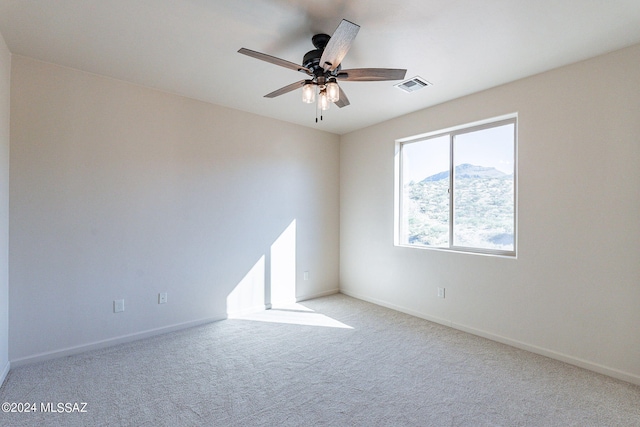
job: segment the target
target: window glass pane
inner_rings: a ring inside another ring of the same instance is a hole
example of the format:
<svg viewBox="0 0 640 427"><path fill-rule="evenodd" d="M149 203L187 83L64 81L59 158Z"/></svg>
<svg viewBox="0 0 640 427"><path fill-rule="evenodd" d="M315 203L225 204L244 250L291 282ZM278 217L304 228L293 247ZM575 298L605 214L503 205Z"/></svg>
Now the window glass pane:
<svg viewBox="0 0 640 427"><path fill-rule="evenodd" d="M453 245L474 248L492 249L514 251L515 204L514 199L514 123L455 135L453 142L454 178Z"/></svg>
<svg viewBox="0 0 640 427"><path fill-rule="evenodd" d="M426 140L402 145L402 207L401 242L405 244L429 246L449 246L449 194L450 144L448 134Z"/></svg>

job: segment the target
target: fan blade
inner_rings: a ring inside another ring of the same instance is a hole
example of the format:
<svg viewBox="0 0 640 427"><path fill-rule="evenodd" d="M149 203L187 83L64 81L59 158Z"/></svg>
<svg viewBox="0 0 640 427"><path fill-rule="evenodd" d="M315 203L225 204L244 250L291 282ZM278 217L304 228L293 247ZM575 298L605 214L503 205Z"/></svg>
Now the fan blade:
<svg viewBox="0 0 640 427"><path fill-rule="evenodd" d="M320 60L320 64L324 69L326 71L332 71L336 69L341 62L348 51L360 28L360 26L349 21L343 19L331 37L324 50Z"/></svg>
<svg viewBox="0 0 640 427"><path fill-rule="evenodd" d="M239 53L283 67L302 72L311 75L311 71L307 68L289 61L284 60L276 57L255 51L246 48L242 48L238 50L238 54Z"/></svg>
<svg viewBox="0 0 640 427"><path fill-rule="evenodd" d="M358 69L353 69L341 70L335 78L346 81L375 81L398 80L404 79L407 70L403 69L372 68L371 68L362 68Z"/></svg>
<svg viewBox="0 0 640 427"><path fill-rule="evenodd" d="M304 84L306 80L303 80L296 82L281 88L266 95L263 97L269 98L273 98L279 96L297 89L302 87Z"/></svg>
<svg viewBox="0 0 640 427"><path fill-rule="evenodd" d="M339 91L339 100L335 102L335 106L336 105L340 108L350 105L350 103L346 95L340 86Z"/></svg>

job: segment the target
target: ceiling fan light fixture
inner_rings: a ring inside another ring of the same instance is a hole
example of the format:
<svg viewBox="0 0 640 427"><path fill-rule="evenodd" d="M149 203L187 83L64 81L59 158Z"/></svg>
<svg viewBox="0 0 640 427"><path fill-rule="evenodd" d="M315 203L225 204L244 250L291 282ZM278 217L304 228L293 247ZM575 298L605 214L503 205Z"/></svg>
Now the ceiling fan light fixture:
<svg viewBox="0 0 640 427"><path fill-rule="evenodd" d="M303 85L302 92L302 101L305 103L314 103L315 101L315 85L312 81L308 81Z"/></svg>
<svg viewBox="0 0 640 427"><path fill-rule="evenodd" d="M265 98L274 98L298 89L302 88L302 102L311 104L316 102L316 124L318 120L318 110L325 111L329 109L331 103L335 103L339 109L350 105L349 100L342 88L338 85L338 81L378 81L401 80L405 78L406 69L370 68L342 69L342 61L349 50L360 28L357 24L343 19L332 35L324 34L315 34L312 38L312 42L315 48L304 55L301 65L263 53L244 48L239 49L238 53L282 67L306 74L305 80L301 80L283 87L266 95Z"/></svg>
<svg viewBox="0 0 640 427"><path fill-rule="evenodd" d="M327 95L326 89L320 91L318 99L318 108L323 111L325 111L329 109L331 103Z"/></svg>
<svg viewBox="0 0 640 427"><path fill-rule="evenodd" d="M339 87L336 81L332 79L326 86L326 94L329 102L337 102L339 99L339 94L340 92Z"/></svg>

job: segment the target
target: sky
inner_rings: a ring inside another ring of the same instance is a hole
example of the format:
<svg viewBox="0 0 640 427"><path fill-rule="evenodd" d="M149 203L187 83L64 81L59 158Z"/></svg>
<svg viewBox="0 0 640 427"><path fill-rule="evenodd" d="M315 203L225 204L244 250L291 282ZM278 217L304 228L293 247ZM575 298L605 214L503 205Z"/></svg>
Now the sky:
<svg viewBox="0 0 640 427"><path fill-rule="evenodd" d="M467 163L480 166L493 167L505 173L510 174L514 173L514 124L510 123L505 125L467 133L456 134L454 138L454 159L455 165ZM404 182L419 181L427 177L449 169L449 134L428 139L404 144L402 149L403 155L403 164Z"/></svg>

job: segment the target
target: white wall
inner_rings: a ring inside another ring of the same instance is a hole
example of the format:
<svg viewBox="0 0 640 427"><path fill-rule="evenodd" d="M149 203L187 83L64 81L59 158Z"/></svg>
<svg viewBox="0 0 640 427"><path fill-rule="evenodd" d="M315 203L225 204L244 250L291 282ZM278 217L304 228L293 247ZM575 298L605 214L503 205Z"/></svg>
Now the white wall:
<svg viewBox="0 0 640 427"><path fill-rule="evenodd" d="M227 298L237 285L276 286L270 282L272 258L284 263L285 277L293 278L298 299L335 292L338 288L339 214L339 140L337 136L13 55L12 72L10 210L10 361L20 364L143 336L150 332L227 316ZM125 298L125 312L113 314L113 300ZM157 293L168 292L168 304L158 305ZM303 271L309 271L309 281L303 281ZM278 238L287 230L286 239Z"/></svg>
<svg viewBox="0 0 640 427"><path fill-rule="evenodd" d="M10 124L10 87L11 65L11 55L1 34L0 37L0 386L9 370L8 339L9 341L8 310L9 305L8 300L8 272L9 198L9 158Z"/></svg>
<svg viewBox="0 0 640 427"><path fill-rule="evenodd" d="M341 292L480 334L640 384L640 261L640 44L636 46L459 99L343 136L341 140ZM393 247L394 143L396 139L515 112L519 114L519 168L518 259ZM436 287L446 287L446 299L437 299ZM410 96L430 96L427 89Z"/></svg>

